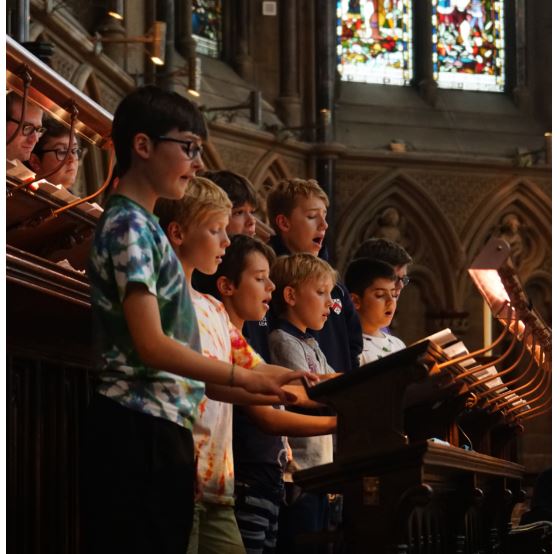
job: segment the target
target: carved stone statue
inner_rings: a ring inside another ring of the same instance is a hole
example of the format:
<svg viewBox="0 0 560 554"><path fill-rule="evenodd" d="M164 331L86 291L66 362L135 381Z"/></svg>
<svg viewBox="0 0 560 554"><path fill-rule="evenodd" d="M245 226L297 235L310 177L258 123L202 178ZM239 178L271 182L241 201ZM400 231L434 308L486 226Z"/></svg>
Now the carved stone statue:
<svg viewBox="0 0 560 554"><path fill-rule="evenodd" d="M500 223L500 237L509 243L511 250L511 258L515 266L518 267L523 258L525 248L523 238L521 233L522 229L522 224L517 215L513 213L508 213L503 216Z"/></svg>
<svg viewBox="0 0 560 554"><path fill-rule="evenodd" d="M381 213L378 219L379 226L375 231L375 236L381 238L393 241L398 243L402 242L402 236L400 228L401 217L397 209L393 207L386 207Z"/></svg>

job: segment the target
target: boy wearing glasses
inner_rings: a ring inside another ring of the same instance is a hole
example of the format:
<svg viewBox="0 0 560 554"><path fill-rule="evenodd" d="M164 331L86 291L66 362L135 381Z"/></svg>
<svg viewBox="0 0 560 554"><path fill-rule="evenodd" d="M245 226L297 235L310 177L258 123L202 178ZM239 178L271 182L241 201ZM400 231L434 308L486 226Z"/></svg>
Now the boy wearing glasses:
<svg viewBox="0 0 560 554"><path fill-rule="evenodd" d="M23 162L29 160L31 154L34 147L39 139L45 131L42 123L43 111L32 103L28 102L25 107L24 121L16 135L13 134L17 131L22 116L23 106L22 99L14 92L9 92L6 97L6 156L7 160L18 160Z"/></svg>
<svg viewBox="0 0 560 554"><path fill-rule="evenodd" d="M29 161L32 170L40 177L44 176L50 182L56 185L60 184L70 192L75 183L79 167L79 163L86 151L81 146L76 136L69 146L70 133L68 128L54 119L47 119L44 124L46 130L37 143L32 152ZM60 167L61 161L65 163Z"/></svg>
<svg viewBox="0 0 560 554"><path fill-rule="evenodd" d="M383 261L366 258L359 258L352 261L347 268L345 282L358 313L362 327L364 347L360 359L360 366L377 360L389 354L405 348L406 346L400 339L385 332L385 328L389 326L395 313L398 297L400 292L397 287L397 277L392 267Z"/></svg>
<svg viewBox="0 0 560 554"><path fill-rule="evenodd" d="M198 323L183 269L153 211L158 198L181 199L195 173L203 168L201 142L207 135L205 121L200 111L183 96L151 86L138 89L123 99L115 112L112 135L117 161L118 188L108 201L96 230L88 266L99 363L98 381L89 406L83 458L84 535L87 553L185 554L192 525L194 504L195 463L192 430L205 389L203 381L219 386L242 388L250 392L275 395L283 403L287 396L280 386L303 374L269 366L250 371L231 363L202 357Z"/></svg>
<svg viewBox="0 0 560 554"><path fill-rule="evenodd" d="M364 241L358 248L353 258L368 258L383 261L393 267L396 277L395 287L400 296L402 290L409 282L408 271L408 267L412 262L412 258L405 249L396 242L382 238L371 238Z"/></svg>

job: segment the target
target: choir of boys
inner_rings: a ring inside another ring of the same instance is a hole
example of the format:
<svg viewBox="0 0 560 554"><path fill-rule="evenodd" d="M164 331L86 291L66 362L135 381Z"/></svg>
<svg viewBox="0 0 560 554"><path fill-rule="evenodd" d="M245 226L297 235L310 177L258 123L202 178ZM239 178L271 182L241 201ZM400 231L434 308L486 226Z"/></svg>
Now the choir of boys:
<svg viewBox="0 0 560 554"><path fill-rule="evenodd" d="M397 244L384 249L401 255L380 261L368 243L348 268L345 287L327 261L323 246L329 199L316 181L300 179L282 180L268 194L268 217L277 234L270 243L280 256L254 237L257 194L248 179L229 171L205 172L205 180L194 176L204 168L201 157L206 131L202 114L187 99L149 86L131 93L117 109L113 132L120 182L102 217L94 243L89 270L101 363L100 384L90 411L84 491L87 552L156 551L183 554L187 552L321 552L324 547L298 543L298 534L324 530L327 513L326 497L306 494L286 500L287 467L304 468L332 461L332 436L337 420L306 398L302 386L287 384L307 373L312 382L348 370L405 346L388 331L411 259ZM289 407L300 405L315 411L304 415ZM188 482L195 469L198 493ZM205 276L193 280L194 269Z"/></svg>

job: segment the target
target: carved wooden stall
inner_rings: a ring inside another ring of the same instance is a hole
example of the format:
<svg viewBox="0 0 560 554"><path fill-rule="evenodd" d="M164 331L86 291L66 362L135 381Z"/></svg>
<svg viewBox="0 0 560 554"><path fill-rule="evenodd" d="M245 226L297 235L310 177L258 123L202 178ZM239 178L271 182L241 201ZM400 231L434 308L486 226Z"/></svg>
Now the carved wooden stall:
<svg viewBox="0 0 560 554"><path fill-rule="evenodd" d="M6 213L7 383L7 543L9 553L74 553L79 551L78 492L79 465L78 458L81 427L89 391L91 352L89 285L84 273L93 230L102 210L92 202L93 198L78 199L63 189L31 176L22 175L23 168L8 167ZM7 86L61 121L91 145L107 148L112 119L110 115L7 36Z"/></svg>
<svg viewBox="0 0 560 554"><path fill-rule="evenodd" d="M448 328L401 351L309 389L309 397L333 406L338 415L337 450L334 463L295 473L294 480L306 490L344 494L343 542L347 553L478 553L513 552L506 547L513 506L524 499L522 487L524 468L516 462L515 436L522 431L523 422L550 409L551 361L551 331L531 308L507 258L510 248L504 240L492 239L469 270L498 319L503 323L503 331L490 345L471 354ZM504 351L498 356L486 355L504 342Z"/></svg>

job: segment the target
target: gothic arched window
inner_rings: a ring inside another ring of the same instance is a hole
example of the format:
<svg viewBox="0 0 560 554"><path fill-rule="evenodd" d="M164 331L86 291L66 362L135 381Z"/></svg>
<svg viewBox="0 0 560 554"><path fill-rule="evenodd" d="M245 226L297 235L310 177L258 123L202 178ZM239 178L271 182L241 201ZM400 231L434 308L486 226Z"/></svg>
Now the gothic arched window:
<svg viewBox="0 0 560 554"><path fill-rule="evenodd" d="M432 0L433 57L434 79L440 88L501 92L504 91L505 50L504 37L504 0Z"/></svg>
<svg viewBox="0 0 560 554"><path fill-rule="evenodd" d="M216 58L220 56L221 45L222 41L222 4L221 0L192 0L192 29L193 37L196 43L196 52Z"/></svg>
<svg viewBox="0 0 560 554"><path fill-rule="evenodd" d="M350 81L396 85L404 85L409 84L412 74L413 49L411 0L338 0L337 4L338 68L343 81Z"/></svg>

